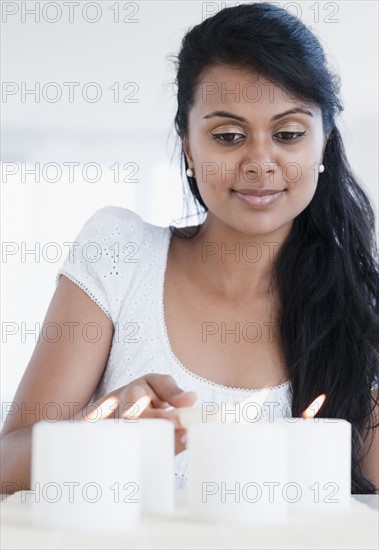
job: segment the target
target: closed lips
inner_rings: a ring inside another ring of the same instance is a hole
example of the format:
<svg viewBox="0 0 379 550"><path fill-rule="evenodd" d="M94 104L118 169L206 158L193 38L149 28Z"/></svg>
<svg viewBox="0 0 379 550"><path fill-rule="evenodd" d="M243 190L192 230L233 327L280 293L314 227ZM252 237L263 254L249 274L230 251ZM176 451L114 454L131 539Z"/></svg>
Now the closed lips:
<svg viewBox="0 0 379 550"><path fill-rule="evenodd" d="M258 190L248 189L246 190L234 190L235 192L246 195L255 196L260 196L271 195L279 193L283 191L285 191L285 189L275 190L271 189L263 190Z"/></svg>

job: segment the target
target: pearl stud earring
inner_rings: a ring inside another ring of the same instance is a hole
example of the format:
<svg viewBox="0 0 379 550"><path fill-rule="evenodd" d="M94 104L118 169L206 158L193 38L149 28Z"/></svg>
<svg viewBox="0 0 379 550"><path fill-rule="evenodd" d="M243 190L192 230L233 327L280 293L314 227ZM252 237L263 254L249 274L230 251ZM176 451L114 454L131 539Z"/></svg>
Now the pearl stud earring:
<svg viewBox="0 0 379 550"><path fill-rule="evenodd" d="M194 175L194 173L192 169L190 168L189 167L186 171L187 176L189 177L193 177Z"/></svg>
<svg viewBox="0 0 379 550"><path fill-rule="evenodd" d="M323 173L325 170L325 166L322 164L320 164L319 167L319 173Z"/></svg>

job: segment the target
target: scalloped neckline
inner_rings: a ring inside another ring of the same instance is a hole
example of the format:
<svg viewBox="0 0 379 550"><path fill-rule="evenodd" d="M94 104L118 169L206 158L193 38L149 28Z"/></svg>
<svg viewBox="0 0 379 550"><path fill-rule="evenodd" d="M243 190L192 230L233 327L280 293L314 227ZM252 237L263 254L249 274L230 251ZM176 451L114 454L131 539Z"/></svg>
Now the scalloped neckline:
<svg viewBox="0 0 379 550"><path fill-rule="evenodd" d="M160 323L163 331L165 344L168 354L171 358L182 371L192 378L207 385L221 390L227 392L243 392L250 393L267 391L274 391L289 386L290 382L289 379L280 385L255 389L240 388L227 386L222 385L195 373L186 368L173 352L169 339L165 318L164 303L164 299L165 277L167 269L168 259L168 254L172 236L171 232L169 228L166 228L166 243L162 274L159 287L160 289Z"/></svg>

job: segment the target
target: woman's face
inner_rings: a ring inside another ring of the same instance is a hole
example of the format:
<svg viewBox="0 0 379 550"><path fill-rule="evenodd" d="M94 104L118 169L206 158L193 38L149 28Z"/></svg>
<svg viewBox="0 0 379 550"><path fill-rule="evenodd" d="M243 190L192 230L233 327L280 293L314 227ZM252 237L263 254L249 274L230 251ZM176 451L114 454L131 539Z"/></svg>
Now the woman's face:
<svg viewBox="0 0 379 550"><path fill-rule="evenodd" d="M190 111L188 135L182 140L189 167L193 168L200 194L209 210L208 215L243 233L250 234L264 234L291 227L293 219L307 207L315 192L326 139L323 133L321 113L318 107L287 95L285 91L259 75L245 70L224 65L210 68L199 83L194 104ZM273 195L259 196L268 191Z"/></svg>

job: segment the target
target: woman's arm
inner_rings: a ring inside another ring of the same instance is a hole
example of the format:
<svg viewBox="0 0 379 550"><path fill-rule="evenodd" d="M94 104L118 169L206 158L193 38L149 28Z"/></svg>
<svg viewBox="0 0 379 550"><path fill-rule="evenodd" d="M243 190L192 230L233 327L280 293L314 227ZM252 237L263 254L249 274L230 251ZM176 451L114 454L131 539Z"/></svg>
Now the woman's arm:
<svg viewBox="0 0 379 550"><path fill-rule="evenodd" d="M85 409L97 387L104 371L112 343L113 327L111 322L99 306L83 291L66 277L62 275L43 323L58 323L62 330L62 337L54 343L41 339L37 344L15 396L11 410L8 414L1 435L1 453L0 492L8 494L20 490L30 489L32 426L41 420L54 420L58 412L62 413L59 420L73 419L82 421L86 414ZM183 452L185 445L181 439L185 432L174 412L164 410L170 405L177 407L191 406L196 400L196 395L192 392L183 392L176 384L175 380L169 375L149 374L113 391L99 400L99 405L112 397L118 404L118 408L114 409L114 414L121 415L136 401L146 396L150 403L140 416L164 418L173 422L175 426L175 453ZM96 325L100 336L95 343L95 335L83 333L82 329L88 322Z"/></svg>
<svg viewBox="0 0 379 550"><path fill-rule="evenodd" d="M368 431L364 444L364 458L362 462L362 472L367 478L375 484L376 488L376 494L379 494L379 425L373 430ZM379 422L379 404L377 404L372 414L373 422L376 426ZM372 395L376 400L378 399L379 389L377 389L372 391Z"/></svg>
<svg viewBox="0 0 379 550"><path fill-rule="evenodd" d="M1 434L1 457L0 488L1 492L6 492L6 485L15 487L12 492L30 487L31 445L31 432L33 424L41 420L54 418L60 412L60 420L72 418L88 404L103 374L109 354L114 330L111 321L97 304L80 288L64 276L61 276L45 317L44 324L55 323L61 328L61 336L55 343L43 338L42 332L14 398L13 406L7 416ZM98 329L100 337L95 341L95 335L88 330L88 337L82 328L88 323L93 323Z"/></svg>

